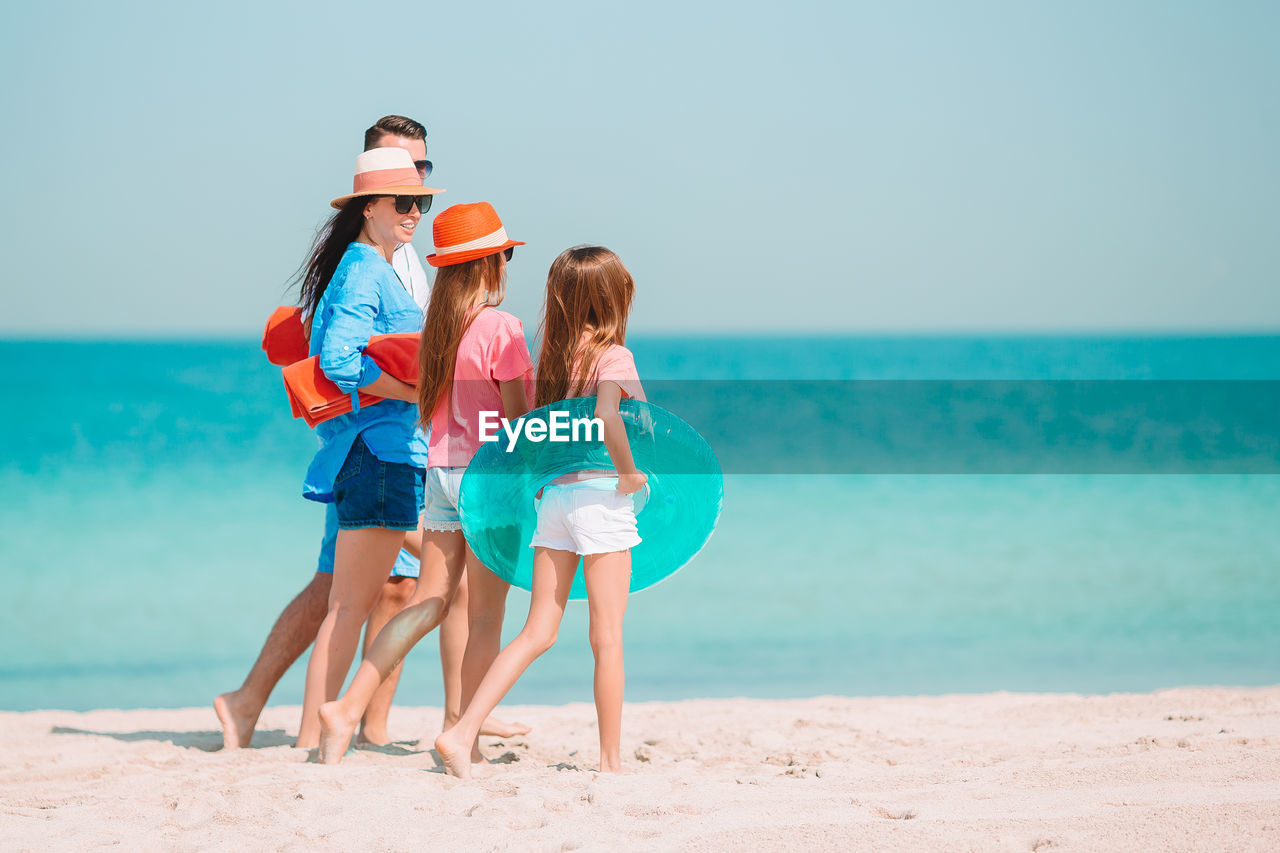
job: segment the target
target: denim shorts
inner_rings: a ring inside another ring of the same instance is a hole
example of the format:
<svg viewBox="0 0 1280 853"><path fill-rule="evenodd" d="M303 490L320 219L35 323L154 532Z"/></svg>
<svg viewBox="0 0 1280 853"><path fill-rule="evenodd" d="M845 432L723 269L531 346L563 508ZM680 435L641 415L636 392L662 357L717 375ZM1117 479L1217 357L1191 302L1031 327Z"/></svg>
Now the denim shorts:
<svg viewBox="0 0 1280 853"><path fill-rule="evenodd" d="M424 470L406 463L383 462L372 453L361 436L357 436L335 479L334 491L339 529L378 528L413 531L418 525L419 508L422 504Z"/></svg>
<svg viewBox="0 0 1280 853"><path fill-rule="evenodd" d="M325 504L325 526L316 569L316 573L332 575L334 571L338 518L335 503ZM419 560L403 548L398 552L396 561L391 573L391 578L418 578L420 571Z"/></svg>

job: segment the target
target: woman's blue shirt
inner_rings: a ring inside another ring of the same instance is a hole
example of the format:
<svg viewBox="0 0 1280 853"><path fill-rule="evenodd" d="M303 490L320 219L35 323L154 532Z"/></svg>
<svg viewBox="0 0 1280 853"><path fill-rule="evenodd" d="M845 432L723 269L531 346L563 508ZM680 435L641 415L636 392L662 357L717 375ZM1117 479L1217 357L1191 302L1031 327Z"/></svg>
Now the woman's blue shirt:
<svg viewBox="0 0 1280 853"><path fill-rule="evenodd" d="M322 445L307 470L303 496L321 502L332 502L335 478L357 436L362 436L373 455L385 462L407 463L424 469L427 465L428 437L418 425L417 405L390 399L359 408L357 390L376 380L383 370L363 352L372 335L422 332L423 314L390 265L372 245L353 241L347 248L320 301L311 323L310 355L319 355L321 371L344 392L352 395L354 411L318 424L314 429Z"/></svg>

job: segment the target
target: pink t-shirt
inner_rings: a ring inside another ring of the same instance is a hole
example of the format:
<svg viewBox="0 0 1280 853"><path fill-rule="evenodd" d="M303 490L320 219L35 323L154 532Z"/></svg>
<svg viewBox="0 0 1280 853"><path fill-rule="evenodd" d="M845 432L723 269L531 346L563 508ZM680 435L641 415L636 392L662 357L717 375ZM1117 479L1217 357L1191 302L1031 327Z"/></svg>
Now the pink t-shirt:
<svg viewBox="0 0 1280 853"><path fill-rule="evenodd" d="M533 400L532 362L520 320L508 313L492 308L483 308L471 324L459 344L449 403L439 402L432 415L427 465L434 467L462 467L468 465L481 444L479 416L480 411L503 412L499 383L523 377L527 399Z"/></svg>
<svg viewBox="0 0 1280 853"><path fill-rule="evenodd" d="M589 380L578 396L591 396L596 394L599 382L609 380L619 385L625 396L642 401L646 400L632 353L624 346L611 343L599 356L593 368L593 378Z"/></svg>
<svg viewBox="0 0 1280 853"><path fill-rule="evenodd" d="M646 401L632 353L622 345L610 344L598 357L593 370L593 376L580 392L576 392L577 396L596 396L600 381L612 381L619 385L624 395L642 401ZM585 469L564 474L553 480L551 485L563 485L603 477L617 477L617 472L609 469ZM575 362L574 379L579 372Z"/></svg>

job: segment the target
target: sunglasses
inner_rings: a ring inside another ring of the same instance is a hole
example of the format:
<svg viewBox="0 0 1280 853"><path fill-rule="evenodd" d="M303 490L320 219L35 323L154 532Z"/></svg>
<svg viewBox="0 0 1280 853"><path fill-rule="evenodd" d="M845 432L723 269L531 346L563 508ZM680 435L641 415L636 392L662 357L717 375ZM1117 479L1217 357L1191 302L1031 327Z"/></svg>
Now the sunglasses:
<svg viewBox="0 0 1280 853"><path fill-rule="evenodd" d="M502 252L506 261L511 261L514 253L514 247L509 247Z"/></svg>
<svg viewBox="0 0 1280 853"><path fill-rule="evenodd" d="M432 161L423 159L414 161L414 166L424 179L431 174L433 167Z"/></svg>
<svg viewBox="0 0 1280 853"><path fill-rule="evenodd" d="M395 196L390 196L393 200L395 211L399 214L404 215L409 213L412 208L416 205L419 211L424 214L430 209L433 197L432 195L422 195L418 196L410 195L397 195Z"/></svg>

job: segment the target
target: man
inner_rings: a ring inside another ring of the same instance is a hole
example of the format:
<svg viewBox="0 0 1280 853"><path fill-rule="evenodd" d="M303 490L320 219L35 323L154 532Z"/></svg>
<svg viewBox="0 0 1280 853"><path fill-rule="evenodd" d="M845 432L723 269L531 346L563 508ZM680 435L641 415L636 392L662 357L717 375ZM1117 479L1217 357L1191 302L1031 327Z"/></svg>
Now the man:
<svg viewBox="0 0 1280 853"><path fill-rule="evenodd" d="M328 609L337 529L336 508L327 504L325 530L315 576L277 618L258 657L240 689L218 696L213 703L223 730L224 750L249 746L259 716L277 682L313 642ZM383 626L411 601L416 587L421 530L406 535L405 546L366 624L364 644L366 651ZM463 586L440 630L441 657L445 683L445 728L456 721L461 711L461 663L467 640L467 605ZM426 156L426 128L410 118L392 115L381 118L365 132L364 148L401 147L409 152L424 183L433 166ZM386 722L402 667L398 667L373 697L361 723L360 741L377 745L389 743ZM431 285L411 242L397 247L391 263L401 281L425 313ZM481 733L509 737L529 731L526 726L506 724L491 717Z"/></svg>
<svg viewBox="0 0 1280 853"><path fill-rule="evenodd" d="M432 168L432 162L427 159L426 128L414 120L401 116L389 115L380 119L365 132L364 150L380 147L400 147L406 149L413 159L420 178L424 183ZM399 244L393 255L392 264L401 281L425 314L429 300L430 284L422 264L411 243Z"/></svg>

